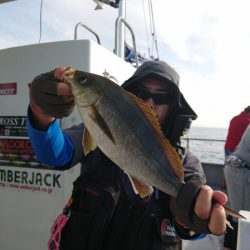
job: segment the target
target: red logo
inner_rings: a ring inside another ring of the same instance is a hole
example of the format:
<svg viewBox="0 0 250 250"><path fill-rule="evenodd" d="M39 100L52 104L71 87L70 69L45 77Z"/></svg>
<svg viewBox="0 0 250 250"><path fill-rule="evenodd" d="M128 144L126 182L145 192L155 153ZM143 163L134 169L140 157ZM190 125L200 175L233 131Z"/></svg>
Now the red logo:
<svg viewBox="0 0 250 250"><path fill-rule="evenodd" d="M161 232L162 236L165 236L166 231L167 227L170 227L171 226L169 220L167 219L163 219L161 223Z"/></svg>
<svg viewBox="0 0 250 250"><path fill-rule="evenodd" d="M176 234L174 226L172 225L171 224L169 220L165 218L165 219L162 220L160 228L162 238L163 237L176 237Z"/></svg>
<svg viewBox="0 0 250 250"><path fill-rule="evenodd" d="M17 91L17 83L2 83L4 84L0 84L0 95L16 95Z"/></svg>

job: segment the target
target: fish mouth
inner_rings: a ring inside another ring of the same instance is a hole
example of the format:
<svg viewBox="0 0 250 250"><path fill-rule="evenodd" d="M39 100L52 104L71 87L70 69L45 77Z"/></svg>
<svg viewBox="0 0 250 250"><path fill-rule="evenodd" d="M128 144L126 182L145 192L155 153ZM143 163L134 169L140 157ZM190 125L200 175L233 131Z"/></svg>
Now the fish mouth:
<svg viewBox="0 0 250 250"><path fill-rule="evenodd" d="M71 67L67 67L63 72L62 79L62 81L70 85L73 94L76 100L82 95L84 91L81 90L86 89L85 84L88 80L88 75L84 73L86 72L79 71ZM91 106L95 106L98 103L101 98L101 96L97 96L91 103L81 103L77 104L84 108ZM72 87L76 85L81 86L80 89L77 87Z"/></svg>
<svg viewBox="0 0 250 250"><path fill-rule="evenodd" d="M73 68L69 67L67 68L63 71L62 80L64 82L66 82L74 79L74 77L76 70Z"/></svg>
<svg viewBox="0 0 250 250"><path fill-rule="evenodd" d="M76 80L81 84L87 83L85 82L89 79L88 78L82 71L79 75L79 71L76 70L76 69L69 67L65 69L63 73L62 80L62 81L70 83L71 82L75 79Z"/></svg>

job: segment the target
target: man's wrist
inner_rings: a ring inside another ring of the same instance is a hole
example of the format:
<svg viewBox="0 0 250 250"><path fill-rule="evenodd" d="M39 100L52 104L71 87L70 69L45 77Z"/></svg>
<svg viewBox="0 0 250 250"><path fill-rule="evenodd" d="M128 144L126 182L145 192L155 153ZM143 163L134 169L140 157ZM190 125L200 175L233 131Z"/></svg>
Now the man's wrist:
<svg viewBox="0 0 250 250"><path fill-rule="evenodd" d="M204 238L208 234L202 233L197 233L193 230L188 227L184 226L183 227L183 223L178 223L180 222L179 220L175 218L174 223L174 224L176 231L177 235L181 238L185 240L196 240Z"/></svg>
<svg viewBox="0 0 250 250"><path fill-rule="evenodd" d="M184 235L189 237L193 237L198 234L193 230L191 229L183 223L177 218L175 218L175 226L178 232L181 233L182 237Z"/></svg>
<svg viewBox="0 0 250 250"><path fill-rule="evenodd" d="M54 122L55 118L48 115L44 113L39 110L33 109L35 108L30 105L29 108L28 112L30 121L33 127L36 129L44 131L47 131L50 125L50 124Z"/></svg>

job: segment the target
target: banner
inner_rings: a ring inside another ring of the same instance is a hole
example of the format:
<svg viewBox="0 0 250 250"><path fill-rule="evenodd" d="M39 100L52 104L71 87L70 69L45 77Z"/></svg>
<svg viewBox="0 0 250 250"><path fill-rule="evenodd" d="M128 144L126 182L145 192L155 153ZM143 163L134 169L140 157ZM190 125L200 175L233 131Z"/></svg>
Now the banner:
<svg viewBox="0 0 250 250"><path fill-rule="evenodd" d="M0 166L0 190L12 190L26 192L30 192L44 194L54 195L58 196L63 196L64 176L63 171L49 170L36 169L32 168L32 169L25 168L11 167Z"/></svg>

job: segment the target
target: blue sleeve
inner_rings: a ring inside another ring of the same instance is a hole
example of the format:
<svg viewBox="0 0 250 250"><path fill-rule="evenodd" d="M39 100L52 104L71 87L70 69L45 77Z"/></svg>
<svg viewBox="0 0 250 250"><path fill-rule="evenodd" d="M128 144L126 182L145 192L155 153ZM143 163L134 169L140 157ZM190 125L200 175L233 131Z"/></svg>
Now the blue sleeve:
<svg viewBox="0 0 250 250"><path fill-rule="evenodd" d="M38 160L39 161L48 165L57 167L64 166L69 163L72 159L74 154L74 149L73 144L70 138L67 134L63 133L59 125L58 120L55 120L50 126L47 131L41 131L34 128L31 123L29 115L27 117L27 122L28 134L32 144L33 149Z"/></svg>

